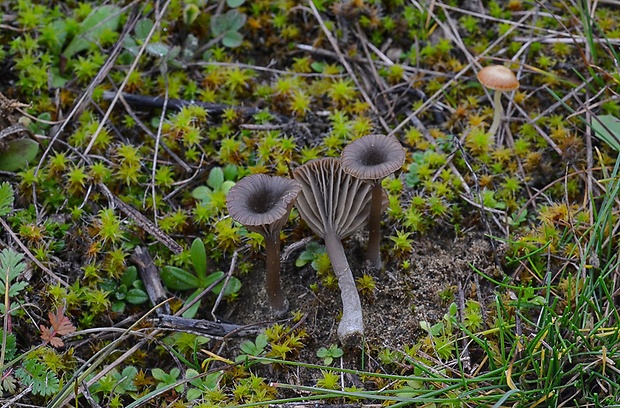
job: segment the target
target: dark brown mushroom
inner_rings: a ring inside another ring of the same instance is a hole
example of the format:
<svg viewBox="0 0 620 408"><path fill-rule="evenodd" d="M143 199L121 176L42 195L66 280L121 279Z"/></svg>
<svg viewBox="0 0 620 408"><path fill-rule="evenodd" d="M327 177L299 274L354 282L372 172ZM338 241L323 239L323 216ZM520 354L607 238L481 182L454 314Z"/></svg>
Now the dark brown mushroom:
<svg viewBox="0 0 620 408"><path fill-rule="evenodd" d="M351 234L366 223L370 209L371 188L369 184L342 171L339 158L325 158L311 161L295 169L293 176L303 187L295 205L302 218L316 234L324 239L329 257L340 287L343 306L343 313L338 328L338 336L343 343L352 344L363 336L364 328L361 304L351 270L342 245L341 240Z"/></svg>
<svg viewBox="0 0 620 408"><path fill-rule="evenodd" d="M301 189L300 184L294 180L282 177L257 174L243 178L230 189L227 196L227 206L230 216L250 230L261 234L265 237L266 257L266 290L271 307L276 315L280 315L286 312L288 308L288 303L282 292L280 282L280 232L287 220L293 204Z"/></svg>
<svg viewBox="0 0 620 408"><path fill-rule="evenodd" d="M375 268L380 269L382 265L380 252L381 230L381 215L383 208L383 201L384 193L381 183L384 178L401 168L405 159L405 150L395 137L378 134L372 134L360 138L347 145L343 150L341 157L341 165L344 171L356 178L369 181L372 186L372 193L371 208L368 223L369 227L369 237L367 251L367 258Z"/></svg>

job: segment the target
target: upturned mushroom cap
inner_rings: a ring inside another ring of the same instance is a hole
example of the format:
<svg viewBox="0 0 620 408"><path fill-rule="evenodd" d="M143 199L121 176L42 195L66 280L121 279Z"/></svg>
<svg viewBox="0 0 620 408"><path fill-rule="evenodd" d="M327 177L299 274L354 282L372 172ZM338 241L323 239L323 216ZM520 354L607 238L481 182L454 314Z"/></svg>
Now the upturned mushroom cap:
<svg viewBox="0 0 620 408"><path fill-rule="evenodd" d="M302 191L295 204L301 216L315 233L323 238L327 230L333 229L340 239L347 237L366 223L370 209L371 185L344 172L338 158L324 158L310 161L295 170L293 176L301 185Z"/></svg>
<svg viewBox="0 0 620 408"><path fill-rule="evenodd" d="M244 178L235 184L227 194L227 206L230 216L236 221L246 226L249 230L266 235L271 235L278 232L286 222L294 201L301 190L301 185L294 180L277 176L270 176L262 174L256 174Z"/></svg>
<svg viewBox="0 0 620 408"><path fill-rule="evenodd" d="M516 90L519 86L519 82L512 70L501 65L492 65L482 68L477 74L477 78L482 85L489 89L501 91L511 91Z"/></svg>
<svg viewBox="0 0 620 408"><path fill-rule="evenodd" d="M400 169L404 162L405 158L405 151L401 144L395 137L378 134L372 134L360 138L349 143L343 150L341 157L341 165L343 170L354 177L366 180L375 180L382 179Z"/></svg>

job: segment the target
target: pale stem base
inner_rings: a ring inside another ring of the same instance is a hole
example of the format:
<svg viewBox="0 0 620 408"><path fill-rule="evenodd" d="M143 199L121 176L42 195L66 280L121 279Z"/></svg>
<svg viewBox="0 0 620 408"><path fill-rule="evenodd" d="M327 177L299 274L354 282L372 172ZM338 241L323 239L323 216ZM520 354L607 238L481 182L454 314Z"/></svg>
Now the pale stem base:
<svg viewBox="0 0 620 408"><path fill-rule="evenodd" d="M364 329L361 302L356 287L355 282L340 239L334 232L326 231L324 238L333 269L338 281L342 299L343 309L342 317L337 330L338 335L340 340L343 344L352 345L360 342L363 336Z"/></svg>

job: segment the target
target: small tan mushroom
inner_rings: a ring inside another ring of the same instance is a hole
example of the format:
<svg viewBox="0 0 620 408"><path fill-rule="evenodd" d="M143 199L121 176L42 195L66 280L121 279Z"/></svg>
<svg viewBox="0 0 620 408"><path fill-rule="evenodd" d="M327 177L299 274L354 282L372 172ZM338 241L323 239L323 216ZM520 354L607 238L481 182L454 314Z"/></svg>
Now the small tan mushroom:
<svg viewBox="0 0 620 408"><path fill-rule="evenodd" d="M352 142L345 147L341 156L341 165L344 171L352 176L369 182L372 187L371 207L369 217L369 237L367 251L367 258L375 268L380 269L382 265L380 252L381 230L381 215L383 208L384 191L381 185L382 180L402 167L405 159L405 150L395 137L378 134L372 134L360 138Z"/></svg>
<svg viewBox="0 0 620 408"><path fill-rule="evenodd" d="M300 184L292 179L257 174L243 178L230 189L227 196L227 206L230 216L236 221L242 224L251 231L257 232L264 236L266 251L266 290L272 309L276 315L283 315L288 309L288 303L282 292L280 282L280 231L287 221L293 204L301 189Z"/></svg>
<svg viewBox="0 0 620 408"><path fill-rule="evenodd" d="M518 89L520 84L515 75L510 69L500 65L490 65L482 69L477 73L477 77L480 83L487 88L495 91L493 100L494 108L494 112L493 121L488 133L493 137L494 137L499 127L503 113L503 110L501 102L501 96L502 92L508 92Z"/></svg>
<svg viewBox="0 0 620 408"><path fill-rule="evenodd" d="M338 328L338 336L344 344L353 344L362 338L364 330L361 303L347 258L341 241L364 225L368 218L371 196L371 185L342 171L339 158L324 158L311 161L297 168L292 176L302 185L301 192L295 204L302 218L316 234L324 239L329 257L340 287L343 306L343 313Z"/></svg>

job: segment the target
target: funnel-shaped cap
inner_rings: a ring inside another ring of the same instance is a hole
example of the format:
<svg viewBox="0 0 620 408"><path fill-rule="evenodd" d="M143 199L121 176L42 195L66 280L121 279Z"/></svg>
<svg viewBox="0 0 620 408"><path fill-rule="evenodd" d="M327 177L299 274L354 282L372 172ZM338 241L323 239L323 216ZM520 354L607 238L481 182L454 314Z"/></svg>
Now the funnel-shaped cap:
<svg viewBox="0 0 620 408"><path fill-rule="evenodd" d="M257 174L243 178L231 188L227 196L227 206L230 216L236 221L244 225L250 230L268 236L279 232L286 222L294 201L301 189L300 184L294 180L282 177Z"/></svg>
<svg viewBox="0 0 620 408"><path fill-rule="evenodd" d="M341 165L344 171L357 178L368 180L380 180L400 169L405 160L405 151L401 144L395 137L378 134L372 134L360 138L349 143L344 149L341 156Z"/></svg>

